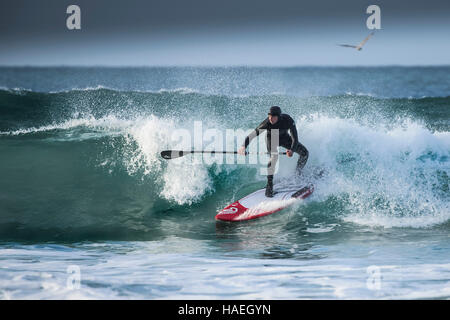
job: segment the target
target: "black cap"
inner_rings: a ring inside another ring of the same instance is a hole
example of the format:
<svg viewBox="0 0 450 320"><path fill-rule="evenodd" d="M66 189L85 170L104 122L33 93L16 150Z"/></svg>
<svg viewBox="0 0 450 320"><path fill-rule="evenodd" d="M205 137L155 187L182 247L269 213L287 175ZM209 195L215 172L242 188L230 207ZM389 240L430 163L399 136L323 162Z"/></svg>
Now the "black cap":
<svg viewBox="0 0 450 320"><path fill-rule="evenodd" d="M268 115L276 116L280 116L281 115L281 111L280 107L276 106L272 106L269 111Z"/></svg>

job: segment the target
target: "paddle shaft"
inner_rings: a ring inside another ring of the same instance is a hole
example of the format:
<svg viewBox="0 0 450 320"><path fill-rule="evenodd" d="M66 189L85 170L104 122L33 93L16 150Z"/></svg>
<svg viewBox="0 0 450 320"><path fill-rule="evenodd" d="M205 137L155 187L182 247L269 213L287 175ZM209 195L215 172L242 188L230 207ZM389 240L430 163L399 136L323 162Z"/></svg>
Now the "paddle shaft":
<svg viewBox="0 0 450 320"><path fill-rule="evenodd" d="M170 150L166 150L161 152L161 156L165 159L171 159L181 157L188 154L198 153L205 154L239 154L238 151L214 151L196 150L186 151ZM246 152L245 155L255 155L253 154L267 155L271 153L267 152L263 153L265 152L256 153ZM286 152L276 152L270 154L286 155Z"/></svg>
<svg viewBox="0 0 450 320"><path fill-rule="evenodd" d="M184 153L189 154L187 153L192 153L213 154L217 153L218 154L239 154L238 151L207 151L201 150L203 151L181 151ZM257 153L245 152L245 155L256 155L254 154L262 155L266 155L270 153L268 152L261 152ZM286 152L274 152L272 154L286 155Z"/></svg>

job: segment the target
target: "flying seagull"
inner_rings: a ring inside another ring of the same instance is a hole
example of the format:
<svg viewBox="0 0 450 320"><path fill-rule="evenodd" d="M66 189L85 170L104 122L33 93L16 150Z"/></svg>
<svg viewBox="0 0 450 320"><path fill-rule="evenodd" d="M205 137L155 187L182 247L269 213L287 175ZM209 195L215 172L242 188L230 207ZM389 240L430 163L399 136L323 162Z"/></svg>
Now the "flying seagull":
<svg viewBox="0 0 450 320"><path fill-rule="evenodd" d="M340 46L344 47L355 48L359 51L362 50L363 45L370 39L370 37L374 35L374 32L371 32L361 43L356 46L355 45L341 44L337 44Z"/></svg>

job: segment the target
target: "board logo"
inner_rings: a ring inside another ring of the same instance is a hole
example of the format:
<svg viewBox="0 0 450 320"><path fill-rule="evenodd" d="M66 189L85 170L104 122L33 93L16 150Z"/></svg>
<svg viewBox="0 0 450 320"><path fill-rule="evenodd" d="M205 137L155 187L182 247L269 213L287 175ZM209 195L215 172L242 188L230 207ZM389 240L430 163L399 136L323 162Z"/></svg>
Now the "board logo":
<svg viewBox="0 0 450 320"><path fill-rule="evenodd" d="M223 209L220 213L221 214L233 214L238 212L238 208L234 207L230 207L230 208Z"/></svg>

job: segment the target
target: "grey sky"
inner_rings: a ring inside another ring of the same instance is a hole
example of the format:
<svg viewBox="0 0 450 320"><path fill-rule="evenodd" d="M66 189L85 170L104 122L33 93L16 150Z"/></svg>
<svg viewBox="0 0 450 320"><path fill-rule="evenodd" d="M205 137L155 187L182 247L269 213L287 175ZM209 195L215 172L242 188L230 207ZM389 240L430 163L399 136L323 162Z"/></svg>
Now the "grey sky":
<svg viewBox="0 0 450 320"><path fill-rule="evenodd" d="M382 1L349 0L345 1L318 0L312 1L286 0L271 1L265 0L129 0L125 1L89 0L3 0L0 4L0 65L274 65L384 65L388 64L417 65L450 64L450 1L437 0L417 1L410 0ZM366 9L371 3L381 6L381 28L359 53L352 49L337 47L337 43L357 44L371 31L366 28ZM81 30L70 31L66 27L66 9L72 3L81 7Z"/></svg>

